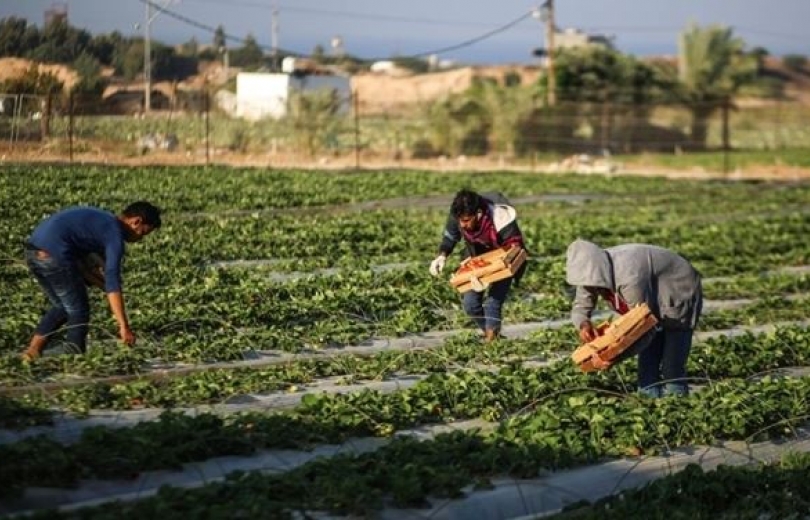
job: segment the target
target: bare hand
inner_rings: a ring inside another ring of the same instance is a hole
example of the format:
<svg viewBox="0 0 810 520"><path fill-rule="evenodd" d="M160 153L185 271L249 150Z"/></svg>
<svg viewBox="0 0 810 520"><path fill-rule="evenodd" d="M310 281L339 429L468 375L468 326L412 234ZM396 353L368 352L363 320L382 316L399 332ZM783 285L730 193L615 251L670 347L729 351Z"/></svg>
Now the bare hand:
<svg viewBox="0 0 810 520"><path fill-rule="evenodd" d="M120 338L123 343L129 346L133 346L136 342L136 338L132 330L128 327L122 327L119 332Z"/></svg>
<svg viewBox="0 0 810 520"><path fill-rule="evenodd" d="M579 332L579 337L582 343L588 343L592 341L598 337L597 333L590 321L585 321L580 325Z"/></svg>
<svg viewBox="0 0 810 520"><path fill-rule="evenodd" d="M592 366L598 370L606 370L612 366L612 361L606 360L596 353L594 353L590 359Z"/></svg>

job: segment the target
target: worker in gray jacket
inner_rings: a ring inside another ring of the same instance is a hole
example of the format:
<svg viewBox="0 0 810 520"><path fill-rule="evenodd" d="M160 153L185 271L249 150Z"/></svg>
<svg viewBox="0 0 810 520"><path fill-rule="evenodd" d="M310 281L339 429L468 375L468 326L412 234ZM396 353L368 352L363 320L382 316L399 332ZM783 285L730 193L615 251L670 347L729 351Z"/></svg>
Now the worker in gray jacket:
<svg viewBox="0 0 810 520"><path fill-rule="evenodd" d="M633 306L646 303L659 321L659 327L649 343L638 355L638 386L641 392L656 397L669 394L686 395L688 391L686 363L691 347L693 332L698 323L702 308L701 276L687 260L674 252L661 247L643 244L626 244L604 249L589 241L576 240L567 248L566 267L566 283L577 287L571 317L582 342L589 342L596 338L596 332L590 318L600 295L618 314L624 314ZM605 368L610 365L600 359L595 362Z"/></svg>

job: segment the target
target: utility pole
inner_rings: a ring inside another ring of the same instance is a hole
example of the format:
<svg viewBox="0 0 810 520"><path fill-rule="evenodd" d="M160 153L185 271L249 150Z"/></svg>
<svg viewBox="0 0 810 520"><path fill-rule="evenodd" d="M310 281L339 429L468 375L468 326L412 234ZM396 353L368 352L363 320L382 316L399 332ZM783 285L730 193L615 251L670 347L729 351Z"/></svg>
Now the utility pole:
<svg viewBox="0 0 810 520"><path fill-rule="evenodd" d="M279 69L278 58L279 21L277 2L273 2L271 29L271 38L273 71L277 73Z"/></svg>
<svg viewBox="0 0 810 520"><path fill-rule="evenodd" d="M174 0L164 0L162 6L158 5L158 11L153 13L153 0L144 0L145 7L144 34L144 62L143 66L144 80L144 110L147 114L151 109L151 88L152 70L151 47L151 22ZM139 24L135 24L136 30Z"/></svg>
<svg viewBox="0 0 810 520"><path fill-rule="evenodd" d="M545 47L542 55L546 57L547 93L547 104L552 107L556 102L556 80L554 64L555 34L554 11L554 0L546 0L543 4L532 11L532 16L540 21L545 23Z"/></svg>
<svg viewBox="0 0 810 520"><path fill-rule="evenodd" d="M144 62L143 66L144 72L144 112L149 113L151 109L151 54L150 27L152 19L152 6L151 1L147 0L145 4L144 42Z"/></svg>
<svg viewBox="0 0 810 520"><path fill-rule="evenodd" d="M554 64L554 58L555 44L554 40L555 34L554 11L554 0L546 0L545 6L547 10L546 19L547 56L548 76L548 101L550 107L556 105L556 80Z"/></svg>

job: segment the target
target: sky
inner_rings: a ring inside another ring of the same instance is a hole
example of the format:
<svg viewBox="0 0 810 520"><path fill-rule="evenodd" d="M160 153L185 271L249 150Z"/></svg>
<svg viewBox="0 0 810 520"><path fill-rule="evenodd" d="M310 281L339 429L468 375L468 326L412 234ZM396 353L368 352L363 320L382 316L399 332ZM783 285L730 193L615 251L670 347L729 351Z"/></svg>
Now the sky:
<svg viewBox="0 0 810 520"><path fill-rule="evenodd" d="M212 28L222 25L229 36L240 39L251 33L261 45L270 48L274 5L277 10L279 48L301 54L310 54L318 44L329 53L333 40L340 39L346 52L363 59L386 59L398 56L423 56L438 51L439 58L474 64L533 63L532 49L543 46L545 35L544 23L530 15L543 1L508 0L340 0L150 0L169 11L154 14L150 26L153 38L168 44L179 44L194 37L200 43L212 42ZM700 25L721 24L729 27L750 47L764 47L773 55L797 54L810 55L810 0L554 0L556 25L559 29L574 28L590 33L610 36L619 50L639 56L676 54L678 34L691 22ZM67 7L69 22L94 34L116 30L131 36L142 34L146 15L144 0L0 0L0 18L21 17L39 26L43 25L44 11L58 4ZM228 46L239 47L241 42L233 39Z"/></svg>

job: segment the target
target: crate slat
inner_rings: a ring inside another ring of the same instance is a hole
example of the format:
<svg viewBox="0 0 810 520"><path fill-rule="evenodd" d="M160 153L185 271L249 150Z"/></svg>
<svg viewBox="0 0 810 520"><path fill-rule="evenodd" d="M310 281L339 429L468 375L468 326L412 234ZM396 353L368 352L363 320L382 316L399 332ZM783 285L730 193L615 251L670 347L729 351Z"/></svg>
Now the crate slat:
<svg viewBox="0 0 810 520"><path fill-rule="evenodd" d="M611 361L631 347L647 333L657 325L658 321L649 308L647 304L643 303L633 308L628 312L617 319L604 329L604 333L592 341L577 348L570 357L578 365L583 372L590 372L596 370L591 361L593 354L598 353L604 360Z"/></svg>

